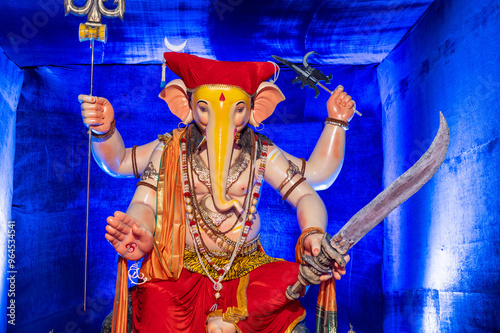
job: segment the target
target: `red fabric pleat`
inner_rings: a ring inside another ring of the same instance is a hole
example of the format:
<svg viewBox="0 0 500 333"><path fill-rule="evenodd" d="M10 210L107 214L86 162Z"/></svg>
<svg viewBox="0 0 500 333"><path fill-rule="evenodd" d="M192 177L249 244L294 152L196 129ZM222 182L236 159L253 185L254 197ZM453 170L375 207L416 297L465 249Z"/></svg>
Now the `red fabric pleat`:
<svg viewBox="0 0 500 333"><path fill-rule="evenodd" d="M138 286L133 295L134 317L134 332L139 333L205 332L205 323L210 309L215 301L213 283L206 277L196 273L192 273L184 269L178 281L158 281ZM246 290L246 304L248 311L248 317L244 320L240 320L237 325L241 332L261 332L266 333L285 332L300 319L305 315L305 311L301 306L298 300L290 302L286 299L285 292L287 286L295 282L298 272L298 265L290 262L276 262L261 266L250 273ZM224 282L218 307L222 312L226 312L228 308L241 306L238 301L237 296L240 279L236 279Z"/></svg>

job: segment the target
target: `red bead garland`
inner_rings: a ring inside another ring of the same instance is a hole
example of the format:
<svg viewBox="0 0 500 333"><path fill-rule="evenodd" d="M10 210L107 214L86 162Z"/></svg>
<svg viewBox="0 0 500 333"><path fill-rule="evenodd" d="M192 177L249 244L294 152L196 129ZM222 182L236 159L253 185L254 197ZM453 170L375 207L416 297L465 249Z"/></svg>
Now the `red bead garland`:
<svg viewBox="0 0 500 333"><path fill-rule="evenodd" d="M234 259L240 252L249 234L253 222L252 222L260 194L259 195L264 175L267 158L267 154L268 142L262 142L262 150L260 158L260 164L256 181L253 187L252 192L253 201L248 202L249 206L246 211L247 215L238 240L234 246L233 253L229 262L222 268L213 262L210 252L204 245L199 232L197 221L191 213L192 209L188 203L197 199L192 188L191 190L188 175L187 154L186 143L187 141L185 137L181 139L181 165L186 211L189 212L189 229L193 238L196 252L197 252L203 268L208 277L214 282L214 289L217 285L219 289L216 294L216 300L221 296L218 291L223 288L220 283L231 267ZM212 277L202 264L200 254L218 274L217 281ZM255 139L251 141L255 146ZM255 170L251 173L251 175L255 174ZM186 209L189 206L190 210Z"/></svg>

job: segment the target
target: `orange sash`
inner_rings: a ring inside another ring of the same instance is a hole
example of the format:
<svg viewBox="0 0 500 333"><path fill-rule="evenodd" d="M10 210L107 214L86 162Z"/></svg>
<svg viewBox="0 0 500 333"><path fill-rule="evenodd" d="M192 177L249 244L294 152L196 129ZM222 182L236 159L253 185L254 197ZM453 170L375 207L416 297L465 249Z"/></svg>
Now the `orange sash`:
<svg viewBox="0 0 500 333"><path fill-rule="evenodd" d="M178 280L183 267L183 257L185 244L186 226L186 215L183 194L183 187L180 166L180 139L186 129L182 130L174 130L172 139L168 141L163 153L161 160L157 190L157 215L154 236L154 250L146 256L142 263L141 271L147 279L147 281L158 280Z"/></svg>
<svg viewBox="0 0 500 333"><path fill-rule="evenodd" d="M186 130L173 130L173 137L165 141L165 148L162 155L157 190L157 214L154 235L154 249L144 259L141 266L141 272L148 281L157 280L178 280L183 267L183 257L185 244L186 226L186 216L183 195L183 189L180 165L180 139ZM112 330L113 333L126 333L128 309L128 281L127 260L120 256L118 262Z"/></svg>

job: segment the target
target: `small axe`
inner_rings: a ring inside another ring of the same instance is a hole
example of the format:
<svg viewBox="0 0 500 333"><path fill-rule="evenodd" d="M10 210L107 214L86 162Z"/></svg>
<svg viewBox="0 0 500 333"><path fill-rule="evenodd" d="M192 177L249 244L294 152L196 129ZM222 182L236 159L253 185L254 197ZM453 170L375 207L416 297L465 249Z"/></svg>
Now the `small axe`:
<svg viewBox="0 0 500 333"><path fill-rule="evenodd" d="M326 84L329 84L332 78L332 73L327 76L323 74L320 70L314 68L307 63L308 57L313 54L318 54L317 52L311 51L306 54L303 59L303 69L298 65L292 63L280 57L273 55L272 56L274 59L282 63L296 72L297 74L296 78L291 83L302 83L301 88L305 86L312 88L316 92L315 97L316 99L319 95L319 89L317 88L317 84L319 86L332 95L333 92L323 85L320 81L325 81ZM360 116L362 116L362 114L356 110L353 111Z"/></svg>

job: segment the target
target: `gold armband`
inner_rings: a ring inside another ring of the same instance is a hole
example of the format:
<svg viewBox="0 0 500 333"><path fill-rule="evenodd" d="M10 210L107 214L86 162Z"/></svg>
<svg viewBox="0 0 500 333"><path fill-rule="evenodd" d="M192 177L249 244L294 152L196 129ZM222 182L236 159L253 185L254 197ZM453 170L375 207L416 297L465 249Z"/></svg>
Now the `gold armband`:
<svg viewBox="0 0 500 333"><path fill-rule="evenodd" d="M153 191L157 191L157 187L151 184L144 181L139 181L136 185L136 187L141 186L145 186L153 190Z"/></svg>
<svg viewBox="0 0 500 333"><path fill-rule="evenodd" d="M306 162L307 161L303 158L300 158L301 162L302 160L302 165L301 172L300 172L302 176L305 176Z"/></svg>
<svg viewBox="0 0 500 333"><path fill-rule="evenodd" d="M302 182L306 180L307 179L303 177L297 181L286 193L282 198L282 201L285 201L288 197Z"/></svg>
<svg viewBox="0 0 500 333"><path fill-rule="evenodd" d="M136 148L139 146L135 145L132 148L131 154L132 160L132 167L135 178L138 179L140 176L138 170L136 158Z"/></svg>
<svg viewBox="0 0 500 333"><path fill-rule="evenodd" d="M295 175L300 173L300 171L297 165L296 165L290 160L288 160L289 166L287 170L287 176L283 181L279 187L277 191L278 192L279 192L283 189L286 184L288 184Z"/></svg>
<svg viewBox="0 0 500 333"><path fill-rule="evenodd" d="M154 181L158 181L158 173L154 167L153 163L151 162L149 162L146 168L143 172L141 176L141 180L153 179Z"/></svg>

